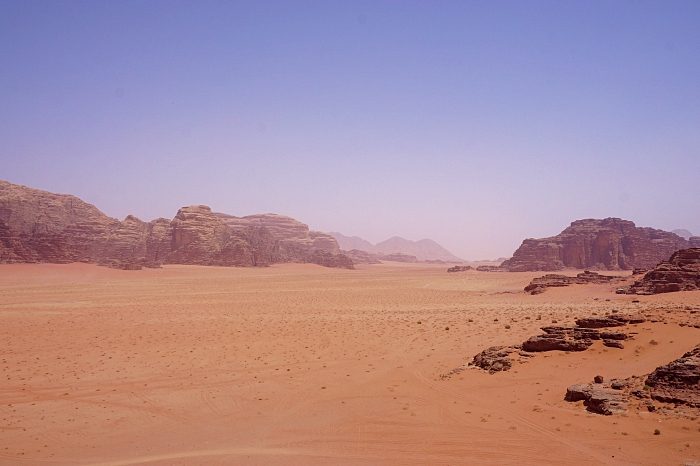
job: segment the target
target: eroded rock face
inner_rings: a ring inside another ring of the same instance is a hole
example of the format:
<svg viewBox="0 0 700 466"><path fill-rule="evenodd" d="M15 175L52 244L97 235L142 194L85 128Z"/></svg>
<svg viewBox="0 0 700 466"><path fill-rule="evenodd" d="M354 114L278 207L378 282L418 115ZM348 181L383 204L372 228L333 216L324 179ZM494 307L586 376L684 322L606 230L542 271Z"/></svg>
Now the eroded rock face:
<svg viewBox="0 0 700 466"><path fill-rule="evenodd" d="M525 287L525 291L533 295L543 293L548 287L560 287L569 286L575 284L612 284L623 280L623 277L601 275L596 272L585 271L574 277L556 274L549 274L533 279L529 285Z"/></svg>
<svg viewBox="0 0 700 466"><path fill-rule="evenodd" d="M657 368L647 377L646 384L651 387L649 391L652 399L664 402L685 404L691 406L700 407L700 348L696 348L686 353L680 358Z"/></svg>
<svg viewBox="0 0 700 466"><path fill-rule="evenodd" d="M692 248L700 248L700 236L694 236L689 239L689 247Z"/></svg>
<svg viewBox="0 0 700 466"><path fill-rule="evenodd" d="M354 269L353 260L347 255L341 252L336 239L329 234L322 232L309 230L307 225L290 217L276 214L260 214L242 217L238 217L221 213L213 214L234 230L253 227L265 227L279 242L279 249L276 262L313 263L329 267L336 267Z"/></svg>
<svg viewBox="0 0 700 466"><path fill-rule="evenodd" d="M555 271L567 268L609 270L630 270L636 268L652 268L661 261L666 260L676 250L688 247L688 241L673 233L655 229L636 227L634 223L616 218L590 219L575 221L559 235L553 237L540 239L526 239L510 259L501 264L502 269L516 272L523 271Z"/></svg>
<svg viewBox="0 0 700 466"><path fill-rule="evenodd" d="M646 295L680 291L692 291L700 289L700 248L689 248L677 251L671 256L669 260L661 263L652 270L645 274L643 278L632 285L627 291L628 294Z"/></svg>
<svg viewBox="0 0 700 466"><path fill-rule="evenodd" d="M180 209L172 221L162 218L146 223L130 215L122 222L107 216L94 207L73 196L51 193L0 181L0 263L29 262L69 263L78 261L131 270L168 264L235 266L265 266L279 262L292 262L314 263L330 267L353 268L352 259L337 253L337 244L333 238L323 233L309 231L307 226L287 217L279 216L282 220L269 222L279 231L298 240L285 243L286 250L282 251L280 242L261 221L236 228L229 226L206 206L191 206Z"/></svg>

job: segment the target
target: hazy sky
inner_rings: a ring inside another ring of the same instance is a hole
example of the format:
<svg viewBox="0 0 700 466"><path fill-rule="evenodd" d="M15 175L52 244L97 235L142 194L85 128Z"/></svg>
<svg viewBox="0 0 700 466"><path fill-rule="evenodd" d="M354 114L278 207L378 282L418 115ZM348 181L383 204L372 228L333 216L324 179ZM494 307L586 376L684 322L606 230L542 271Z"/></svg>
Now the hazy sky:
<svg viewBox="0 0 700 466"><path fill-rule="evenodd" d="M575 219L615 216L635 221L639 225L666 229L685 228L700 235L700 2L661 1L367 2L154 2L37 2L0 0L0 179L51 191L74 194L120 220L130 213L144 220L173 216L181 205L202 204L238 216L269 212L290 215L321 231L338 231L377 242L396 235L415 240L431 238L467 260L511 255L524 238L555 235Z"/></svg>

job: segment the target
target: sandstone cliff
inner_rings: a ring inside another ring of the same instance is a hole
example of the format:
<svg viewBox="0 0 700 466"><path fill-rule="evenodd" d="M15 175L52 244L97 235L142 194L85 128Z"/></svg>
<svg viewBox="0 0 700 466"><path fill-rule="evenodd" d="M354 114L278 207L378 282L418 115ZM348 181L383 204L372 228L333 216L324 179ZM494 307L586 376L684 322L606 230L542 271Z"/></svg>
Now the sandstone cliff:
<svg viewBox="0 0 700 466"><path fill-rule="evenodd" d="M354 268L351 259L339 253L336 241L325 233L309 231L307 226L288 217L275 216L277 221L253 221L235 228L225 222L207 206L191 206L180 209L172 221L161 218L146 223L131 215L121 222L104 214L95 207L71 195L56 194L0 181L0 263L34 262L66 263L79 261L127 269L137 269L165 264L213 265L222 266L265 266L279 262L307 262L332 267ZM270 229L277 231L286 240L279 240Z"/></svg>
<svg viewBox="0 0 700 466"><path fill-rule="evenodd" d="M636 268L650 269L662 261L668 259L673 252L688 246L688 241L673 233L651 228L636 227L634 223L616 218L590 219L575 221L559 235L553 237L540 239L526 239L510 259L501 264L501 268L510 271L554 271L569 268L603 270L628 270Z"/></svg>

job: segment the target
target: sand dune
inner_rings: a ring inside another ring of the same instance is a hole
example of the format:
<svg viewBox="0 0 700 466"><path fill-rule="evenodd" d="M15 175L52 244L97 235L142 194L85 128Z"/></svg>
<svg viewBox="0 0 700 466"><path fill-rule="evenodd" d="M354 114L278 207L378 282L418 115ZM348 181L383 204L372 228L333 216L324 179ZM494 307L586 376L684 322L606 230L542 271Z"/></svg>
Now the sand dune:
<svg viewBox="0 0 700 466"><path fill-rule="evenodd" d="M644 323L633 328L639 334L621 350L604 348L599 340L585 353L543 353L507 372L492 375L472 368L444 380L439 377L490 345L519 343L553 319L566 324L576 317L613 310L674 309L700 305L699 291L644 297L636 304L609 285L572 286L532 296L520 292L539 273L445 273L445 267L392 263L349 270L328 269L313 265L287 264L258 269L176 266L140 271L123 271L84 265L0 265L0 332L2 339L3 388L0 392L0 464L170 465L175 464L572 464L679 464L700 459L699 421L682 415L674 416L638 411L607 417L586 413L581 405L563 402L566 387L599 374L612 378L647 373L694 347L700 341L700 330L664 323Z"/></svg>

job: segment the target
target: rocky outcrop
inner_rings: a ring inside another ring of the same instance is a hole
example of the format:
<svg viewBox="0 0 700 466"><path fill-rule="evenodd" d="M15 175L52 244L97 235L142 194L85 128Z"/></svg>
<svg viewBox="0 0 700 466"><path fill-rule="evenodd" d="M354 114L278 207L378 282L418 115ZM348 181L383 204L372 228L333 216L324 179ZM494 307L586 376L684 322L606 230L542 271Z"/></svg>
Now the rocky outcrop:
<svg viewBox="0 0 700 466"><path fill-rule="evenodd" d="M593 339L599 339L598 334L591 338L590 331L587 335L583 332L576 332L577 329L571 327L557 326L550 327L541 327L545 334L533 336L522 344L522 350L530 352L557 351L584 351L591 346Z"/></svg>
<svg viewBox="0 0 700 466"><path fill-rule="evenodd" d="M498 266L486 265L482 265L477 267L476 266L476 270L480 272L500 272L504 271L504 269Z"/></svg>
<svg viewBox="0 0 700 466"><path fill-rule="evenodd" d="M508 355L518 350L518 347L508 346L495 346L487 349L476 355L469 364L471 366L475 366L481 369L489 371L492 374L496 372L505 371L509 370L512 366L512 362Z"/></svg>
<svg viewBox="0 0 700 466"><path fill-rule="evenodd" d="M624 379L615 379L605 382L602 376L596 376L593 384L581 383L568 387L564 400L571 402L583 401L591 412L608 415L625 411L625 404L630 402L634 398L642 400L638 407L648 411L658 411L652 400L663 403L700 408L700 346L669 363L656 368L652 373L647 376L634 376Z"/></svg>
<svg viewBox="0 0 700 466"><path fill-rule="evenodd" d="M634 223L616 218L590 219L575 221L561 233L554 237L539 239L526 239L510 259L501 263L501 268L512 272L533 271L555 271L567 268L605 270L630 270L636 268L652 268L660 262L669 258L673 252L688 247L688 241L673 233L655 229L636 227Z"/></svg>
<svg viewBox="0 0 700 466"><path fill-rule="evenodd" d="M585 384L585 383L573 385L568 388L564 400L570 402L583 401L588 411L605 415L610 415L618 413L622 413L626 411L625 405L628 400L626 396L612 387L612 382L605 383L601 381L600 383Z"/></svg>
<svg viewBox="0 0 700 466"><path fill-rule="evenodd" d="M650 387L649 392L652 399L663 402L683 404L700 408L700 348L696 348L686 353L680 358L666 365L658 367L647 377L646 385Z"/></svg>
<svg viewBox="0 0 700 466"><path fill-rule="evenodd" d="M689 291L700 290L700 248L690 248L677 251L672 255L668 261L664 261L655 268L644 275L642 279L634 283L627 291L628 294L646 295L682 291Z"/></svg>
<svg viewBox="0 0 700 466"><path fill-rule="evenodd" d="M78 261L131 270L168 264L232 266L265 266L279 262L293 262L314 263L330 267L353 268L352 259L339 253L335 240L324 233L309 231L307 226L288 217L278 216L258 216L247 224L232 228L206 206L182 207L172 221L162 218L146 223L133 216L128 216L121 222L104 214L93 206L71 195L55 194L0 181L0 263L29 262L69 263ZM287 239L284 251L280 242L266 226L268 223Z"/></svg>
<svg viewBox="0 0 700 466"><path fill-rule="evenodd" d="M474 269L470 266L453 266L455 267L448 268L447 271L448 273L461 272L470 270Z"/></svg>
<svg viewBox="0 0 700 466"><path fill-rule="evenodd" d="M585 271L579 274L575 277L571 277L557 274L549 274L533 279L529 285L524 288L525 291L533 295L543 293L548 287L562 287L577 284L612 284L624 280L624 277L608 276L589 271Z"/></svg>
<svg viewBox="0 0 700 466"><path fill-rule="evenodd" d="M688 246L691 248L700 248L700 236L696 236L692 237L688 240L689 242Z"/></svg>
<svg viewBox="0 0 700 466"><path fill-rule="evenodd" d="M593 317L577 319L575 321L578 328L591 329L625 326L629 323L640 323L644 322L643 318L639 317L632 319L626 316L613 314L613 315L602 317Z"/></svg>

